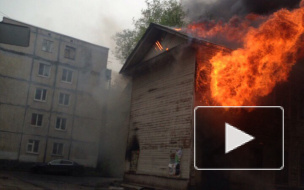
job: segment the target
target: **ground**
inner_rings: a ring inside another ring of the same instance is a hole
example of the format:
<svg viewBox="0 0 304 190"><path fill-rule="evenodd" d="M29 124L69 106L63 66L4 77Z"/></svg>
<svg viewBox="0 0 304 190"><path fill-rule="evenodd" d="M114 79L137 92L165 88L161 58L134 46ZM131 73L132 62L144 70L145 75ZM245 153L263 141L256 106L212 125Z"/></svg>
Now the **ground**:
<svg viewBox="0 0 304 190"><path fill-rule="evenodd" d="M0 189L3 190L95 190L118 189L122 189L118 187L109 187L113 186L123 179L107 178L87 176L79 177L60 175L32 174L34 173L24 172L0 171Z"/></svg>

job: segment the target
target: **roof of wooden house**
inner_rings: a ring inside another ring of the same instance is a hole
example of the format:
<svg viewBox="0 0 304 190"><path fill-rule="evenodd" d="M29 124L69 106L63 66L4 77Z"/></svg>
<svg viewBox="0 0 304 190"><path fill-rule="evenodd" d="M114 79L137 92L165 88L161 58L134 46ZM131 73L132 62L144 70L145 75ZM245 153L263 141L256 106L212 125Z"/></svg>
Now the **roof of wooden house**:
<svg viewBox="0 0 304 190"><path fill-rule="evenodd" d="M147 29L143 36L139 41L134 49L128 57L125 63L121 69L119 73L127 75L132 75L136 69L138 67L142 66L144 62L148 61L145 57L149 52L164 33L166 34L170 34L171 36L175 36L175 39L179 38L180 39L186 41L189 45L194 43L203 44L210 46L215 46L223 48L227 48L222 46L207 41L207 40L201 38L195 37L192 36L181 31L176 30L176 29L161 25L153 23L151 23ZM174 44L177 46L171 46L173 47L169 48L164 47L164 50L158 54L157 55L168 53L174 51L178 45L179 44ZM152 59L157 56L156 55L154 57L150 57L148 58Z"/></svg>

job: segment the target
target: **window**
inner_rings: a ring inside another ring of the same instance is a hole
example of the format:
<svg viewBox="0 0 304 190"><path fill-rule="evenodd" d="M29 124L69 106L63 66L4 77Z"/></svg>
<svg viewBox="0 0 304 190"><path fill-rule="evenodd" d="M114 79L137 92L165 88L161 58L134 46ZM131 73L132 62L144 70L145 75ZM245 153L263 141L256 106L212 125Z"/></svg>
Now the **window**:
<svg viewBox="0 0 304 190"><path fill-rule="evenodd" d="M31 124L32 125L38 126L42 126L43 115L41 114L32 113Z"/></svg>
<svg viewBox="0 0 304 190"><path fill-rule="evenodd" d="M42 45L42 49L43 51L51 53L53 50L53 41L48 40L44 39Z"/></svg>
<svg viewBox="0 0 304 190"><path fill-rule="evenodd" d="M63 143L54 143L53 146L52 154L55 155L62 155L63 153Z"/></svg>
<svg viewBox="0 0 304 190"><path fill-rule="evenodd" d="M76 49L74 47L66 46L64 54L64 57L70 59L75 59L76 51Z"/></svg>
<svg viewBox="0 0 304 190"><path fill-rule="evenodd" d="M36 88L35 97L34 99L40 101L45 101L46 99L47 90L45 89L40 88Z"/></svg>
<svg viewBox="0 0 304 190"><path fill-rule="evenodd" d="M27 147L27 152L30 153L38 153L39 146L39 142L38 140L34 140L30 139L28 142Z"/></svg>
<svg viewBox="0 0 304 190"><path fill-rule="evenodd" d="M61 160L60 159L58 160L54 160L48 163L51 165L60 165L61 164Z"/></svg>
<svg viewBox="0 0 304 190"><path fill-rule="evenodd" d="M55 129L60 130L65 130L66 128L66 118L57 117Z"/></svg>
<svg viewBox="0 0 304 190"><path fill-rule="evenodd" d="M61 93L60 92L59 99L59 104L62 105L69 105L69 101L70 95L69 94Z"/></svg>
<svg viewBox="0 0 304 190"><path fill-rule="evenodd" d="M46 64L41 63L40 62L39 67L38 75L41 76L47 77L51 75L50 74L51 66Z"/></svg>
<svg viewBox="0 0 304 190"><path fill-rule="evenodd" d="M73 165L73 162L68 160L62 160L61 163L63 165Z"/></svg>
<svg viewBox="0 0 304 190"><path fill-rule="evenodd" d="M72 80L72 77L73 71L65 69L63 69L62 78L61 80L65 82L70 82L71 84Z"/></svg>

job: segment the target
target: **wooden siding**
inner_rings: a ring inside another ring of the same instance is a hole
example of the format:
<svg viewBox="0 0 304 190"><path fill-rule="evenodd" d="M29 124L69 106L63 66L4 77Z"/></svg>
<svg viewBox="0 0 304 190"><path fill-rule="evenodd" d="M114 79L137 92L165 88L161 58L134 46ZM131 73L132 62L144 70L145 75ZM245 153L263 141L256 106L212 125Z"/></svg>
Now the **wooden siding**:
<svg viewBox="0 0 304 190"><path fill-rule="evenodd" d="M135 135L139 142L140 152L136 174L141 174L168 177L168 165L170 161L170 155L171 151L175 151L181 147L183 152L181 160L181 173L180 178L189 179L190 171L191 146L192 130L193 95L194 89L195 63L195 52L188 52L181 55L175 55L179 58L164 63L150 71L138 76L134 77L133 82L129 139L132 139ZM162 59L160 62L166 60Z"/></svg>

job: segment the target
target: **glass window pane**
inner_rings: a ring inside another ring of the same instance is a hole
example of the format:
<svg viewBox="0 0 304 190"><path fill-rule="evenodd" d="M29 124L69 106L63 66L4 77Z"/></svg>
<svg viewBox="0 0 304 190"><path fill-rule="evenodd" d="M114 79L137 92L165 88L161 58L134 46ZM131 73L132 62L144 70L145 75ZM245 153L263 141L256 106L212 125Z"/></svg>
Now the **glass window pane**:
<svg viewBox="0 0 304 190"><path fill-rule="evenodd" d="M36 91L35 95L35 99L40 100L41 96L41 89L37 88Z"/></svg>
<svg viewBox="0 0 304 190"><path fill-rule="evenodd" d="M46 89L42 89L44 90L41 92L43 92L42 96L42 100L46 100Z"/></svg>
<svg viewBox="0 0 304 190"><path fill-rule="evenodd" d="M57 118L56 123L56 128L59 129L60 128L61 118Z"/></svg>
<svg viewBox="0 0 304 190"><path fill-rule="evenodd" d="M65 96L64 105L69 105L69 95L66 94Z"/></svg>
<svg viewBox="0 0 304 190"><path fill-rule="evenodd" d="M66 126L66 119L62 119L61 128L63 130L65 130Z"/></svg>
<svg viewBox="0 0 304 190"><path fill-rule="evenodd" d="M37 124L38 126L42 126L43 115L41 114L38 115L38 120Z"/></svg>
<svg viewBox="0 0 304 190"><path fill-rule="evenodd" d="M37 114L33 113L32 116L31 121L31 125L36 125L36 120Z"/></svg>
<svg viewBox="0 0 304 190"><path fill-rule="evenodd" d="M68 46L66 46L65 51L64 57L67 58L71 59L75 59L76 49L72 47Z"/></svg>
<svg viewBox="0 0 304 190"><path fill-rule="evenodd" d="M38 71L39 75L43 75L44 66L45 65L40 63L39 66L39 73Z"/></svg>
<svg viewBox="0 0 304 190"><path fill-rule="evenodd" d="M43 75L45 76L49 76L50 72L50 66L49 65L45 65L44 67L44 71Z"/></svg>
<svg viewBox="0 0 304 190"><path fill-rule="evenodd" d="M45 39L43 40L42 49L43 51L47 51L46 45L47 47L47 41Z"/></svg>
<svg viewBox="0 0 304 190"><path fill-rule="evenodd" d="M34 152L38 152L39 145L39 141L35 141L34 146Z"/></svg>

